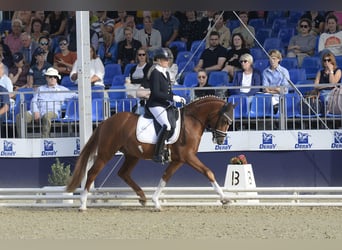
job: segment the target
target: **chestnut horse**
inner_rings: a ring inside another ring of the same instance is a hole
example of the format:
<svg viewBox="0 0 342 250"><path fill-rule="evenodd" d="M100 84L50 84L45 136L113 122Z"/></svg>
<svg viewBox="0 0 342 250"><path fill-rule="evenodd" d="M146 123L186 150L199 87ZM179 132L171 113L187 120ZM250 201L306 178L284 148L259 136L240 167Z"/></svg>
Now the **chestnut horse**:
<svg viewBox="0 0 342 250"><path fill-rule="evenodd" d="M103 122L97 127L82 150L77 160L71 180L67 186L67 191L72 192L79 186L83 178L87 174L87 178L84 189L81 195L81 202L80 211L86 210L87 195L91 185L101 170L117 151L121 151L124 155L125 159L118 172L118 176L124 180L135 192L139 197L139 202L144 206L146 202L146 198L144 192L133 180L130 175L137 162L141 159L152 159L155 145L139 142L136 137L136 127L139 116L133 113L127 112L121 112L114 115ZM169 145L171 154L171 160L162 176L158 187L152 197L154 203L157 210L161 209L159 198L163 188L177 169L186 163L207 177L211 183L214 189L219 195L222 203L228 202L228 200L220 187L217 183L213 172L199 160L196 156L202 135L205 129L211 130L213 137L213 142L219 144L223 143L227 133L229 126L232 122L233 116L234 105L214 96L207 96L196 100L188 104L181 108L181 115L182 123L178 140L174 144ZM87 165L89 158L94 158L94 163L87 172Z"/></svg>

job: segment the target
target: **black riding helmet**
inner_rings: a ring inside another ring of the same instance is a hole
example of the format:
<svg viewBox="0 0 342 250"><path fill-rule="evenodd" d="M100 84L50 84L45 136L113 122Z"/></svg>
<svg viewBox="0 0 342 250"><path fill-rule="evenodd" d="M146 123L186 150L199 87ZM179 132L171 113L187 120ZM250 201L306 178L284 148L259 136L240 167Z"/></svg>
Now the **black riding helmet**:
<svg viewBox="0 0 342 250"><path fill-rule="evenodd" d="M160 49L156 49L154 53L154 60L161 59L170 59L168 58L172 57L167 49L163 48L158 48Z"/></svg>

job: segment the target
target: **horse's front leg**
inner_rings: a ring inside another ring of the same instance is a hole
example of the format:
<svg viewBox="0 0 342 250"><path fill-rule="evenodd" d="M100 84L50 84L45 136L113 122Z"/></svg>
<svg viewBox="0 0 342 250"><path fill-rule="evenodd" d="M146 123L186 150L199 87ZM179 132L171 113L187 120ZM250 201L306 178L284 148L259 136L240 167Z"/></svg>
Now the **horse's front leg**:
<svg viewBox="0 0 342 250"><path fill-rule="evenodd" d="M80 205L79 210L81 212L82 212L86 210L87 208L87 202L88 190L85 188L82 192L80 196L81 207Z"/></svg>
<svg viewBox="0 0 342 250"><path fill-rule="evenodd" d="M171 177L175 172L183 163L181 162L170 162L161 179L157 188L152 197L152 200L155 205L155 209L158 211L161 211L161 205L159 199L159 197L163 189L164 188Z"/></svg>
<svg viewBox="0 0 342 250"><path fill-rule="evenodd" d="M229 198L228 200L227 195L224 194L222 189L218 184L216 181L214 174L210 169L201 162L195 154L194 154L190 156L192 157L188 157L187 162L189 165L204 175L208 178L211 184L216 192L220 197L222 204L225 204L229 202Z"/></svg>

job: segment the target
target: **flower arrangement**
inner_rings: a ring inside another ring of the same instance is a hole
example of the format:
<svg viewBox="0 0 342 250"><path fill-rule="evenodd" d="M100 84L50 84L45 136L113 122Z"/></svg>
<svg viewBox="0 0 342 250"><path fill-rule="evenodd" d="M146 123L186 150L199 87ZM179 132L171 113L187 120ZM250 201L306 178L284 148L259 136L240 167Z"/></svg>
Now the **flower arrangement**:
<svg viewBox="0 0 342 250"><path fill-rule="evenodd" d="M241 165L248 164L247 160L245 156L246 155L240 154L242 155L239 155L230 159L230 164L239 165Z"/></svg>
<svg viewBox="0 0 342 250"><path fill-rule="evenodd" d="M64 163L61 163L57 157L55 163L51 165L51 174L48 174L48 183L53 186L63 186L67 185L70 177L71 179L71 174L70 165L64 166Z"/></svg>

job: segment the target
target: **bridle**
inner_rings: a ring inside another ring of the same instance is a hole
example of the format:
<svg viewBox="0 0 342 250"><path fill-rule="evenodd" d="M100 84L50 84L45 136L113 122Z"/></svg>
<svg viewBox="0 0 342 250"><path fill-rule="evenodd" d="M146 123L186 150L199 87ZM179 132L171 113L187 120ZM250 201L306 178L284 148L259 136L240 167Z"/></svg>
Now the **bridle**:
<svg viewBox="0 0 342 250"><path fill-rule="evenodd" d="M212 133L213 136L212 139L213 142L216 143L218 138L226 137L227 133L227 131L223 131L217 128L219 123L223 118L227 120L228 126L227 130L233 121L231 117L230 118L227 112L228 106L230 104L226 103L225 103L218 113L219 116L216 122L215 127L214 129L208 128Z"/></svg>

